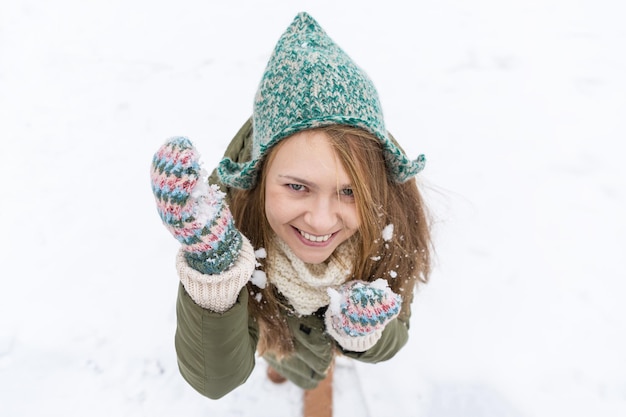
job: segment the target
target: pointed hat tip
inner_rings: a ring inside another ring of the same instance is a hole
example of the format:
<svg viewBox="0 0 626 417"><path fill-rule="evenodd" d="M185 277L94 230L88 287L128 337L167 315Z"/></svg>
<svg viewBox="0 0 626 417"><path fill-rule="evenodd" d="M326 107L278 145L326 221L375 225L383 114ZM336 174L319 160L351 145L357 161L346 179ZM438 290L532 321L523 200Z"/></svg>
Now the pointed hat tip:
<svg viewBox="0 0 626 417"><path fill-rule="evenodd" d="M309 14L306 12L300 12L295 17L291 26L296 26L302 28L306 28L319 27L319 23Z"/></svg>
<svg viewBox="0 0 626 417"><path fill-rule="evenodd" d="M302 11L303 12L300 12L296 15L295 20L314 20L310 14L306 12Z"/></svg>

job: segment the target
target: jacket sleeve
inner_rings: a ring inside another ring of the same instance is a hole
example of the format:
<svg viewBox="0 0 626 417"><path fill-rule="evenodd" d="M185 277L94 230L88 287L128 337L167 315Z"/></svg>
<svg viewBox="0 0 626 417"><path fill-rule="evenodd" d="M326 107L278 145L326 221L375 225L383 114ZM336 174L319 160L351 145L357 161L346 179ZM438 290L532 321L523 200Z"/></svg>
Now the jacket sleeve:
<svg viewBox="0 0 626 417"><path fill-rule="evenodd" d="M180 284L177 302L177 327L175 341L179 370L184 379L199 393L212 399L221 398L246 381L255 366L255 354L258 337L258 328L255 322L249 317L247 308L248 294L246 287L242 289L236 302L230 309L223 313L216 313L200 307L192 299Z"/></svg>
<svg viewBox="0 0 626 417"><path fill-rule="evenodd" d="M189 267L179 252L177 259L177 268L181 284L179 288L177 303L177 327L175 341L179 370L184 379L201 394L212 399L218 399L232 391L247 380L255 365L255 353L258 340L258 326L248 313L248 294L246 284L255 266L255 259L252 247L244 235L244 243L236 263L230 270L218 275L204 275ZM250 157L252 124L250 118L244 124L231 142L226 151L225 155L237 161ZM229 191L220 182L214 170L208 182L221 186L224 193Z"/></svg>

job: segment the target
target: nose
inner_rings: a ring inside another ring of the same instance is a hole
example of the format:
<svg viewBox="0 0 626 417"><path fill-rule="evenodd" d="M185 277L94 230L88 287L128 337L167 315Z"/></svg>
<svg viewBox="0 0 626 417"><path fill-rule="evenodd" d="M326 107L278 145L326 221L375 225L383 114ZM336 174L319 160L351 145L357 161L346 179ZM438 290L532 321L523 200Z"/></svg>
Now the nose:
<svg viewBox="0 0 626 417"><path fill-rule="evenodd" d="M313 201L311 203L304 215L304 221L310 228L309 232L321 235L333 232L337 225L341 220L340 216L339 203L336 198L320 196Z"/></svg>

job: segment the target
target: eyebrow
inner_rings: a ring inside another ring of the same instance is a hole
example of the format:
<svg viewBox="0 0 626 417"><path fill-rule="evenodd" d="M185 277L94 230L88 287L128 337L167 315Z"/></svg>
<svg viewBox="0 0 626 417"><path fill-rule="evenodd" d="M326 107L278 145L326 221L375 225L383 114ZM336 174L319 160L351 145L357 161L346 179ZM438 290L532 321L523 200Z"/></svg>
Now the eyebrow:
<svg viewBox="0 0 626 417"><path fill-rule="evenodd" d="M278 177L282 179L284 179L295 182L296 183L304 185L310 188L315 187L315 185L311 182L307 180L289 175L285 175L279 174Z"/></svg>
<svg viewBox="0 0 626 417"><path fill-rule="evenodd" d="M282 179L286 179L295 183L301 184L309 188L313 188L315 189L319 188L316 184L304 179L297 177L289 175L285 175L279 174L278 177ZM352 188L352 184L343 184L341 185L340 185L339 189Z"/></svg>

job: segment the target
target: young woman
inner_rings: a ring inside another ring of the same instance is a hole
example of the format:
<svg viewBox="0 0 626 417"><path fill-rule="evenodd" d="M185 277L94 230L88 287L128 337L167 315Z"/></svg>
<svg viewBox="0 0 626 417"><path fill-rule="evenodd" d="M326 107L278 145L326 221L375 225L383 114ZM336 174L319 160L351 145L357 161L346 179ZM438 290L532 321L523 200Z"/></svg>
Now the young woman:
<svg viewBox="0 0 626 417"><path fill-rule="evenodd" d="M207 181L194 145L186 138L172 138L155 153L152 165L152 185L161 219L181 244L176 262L181 284L178 295L176 345L181 374L200 394L217 399L245 382L255 366L256 353L267 361L275 380L282 376L306 390L312 390L330 374L335 354L374 364L391 358L406 344L414 289L418 282L427 282L430 268L429 220L414 177L424 167L424 156L410 161L385 127L377 92L366 74L333 42L313 18L301 12L280 38L263 75L254 103L253 117L244 124L229 146L222 161Z"/></svg>

